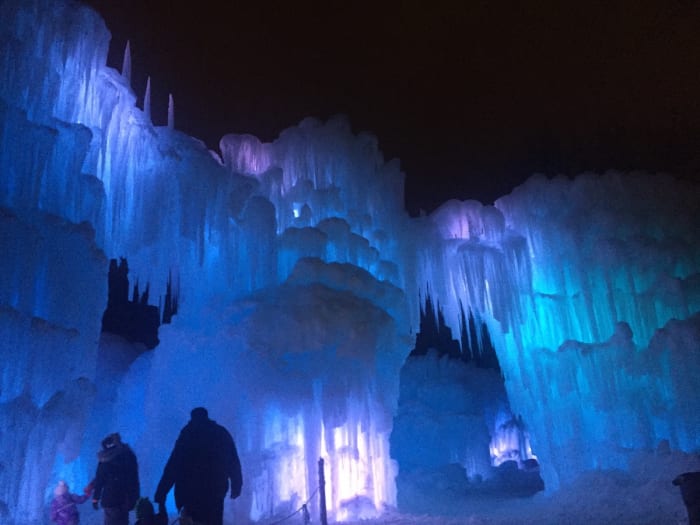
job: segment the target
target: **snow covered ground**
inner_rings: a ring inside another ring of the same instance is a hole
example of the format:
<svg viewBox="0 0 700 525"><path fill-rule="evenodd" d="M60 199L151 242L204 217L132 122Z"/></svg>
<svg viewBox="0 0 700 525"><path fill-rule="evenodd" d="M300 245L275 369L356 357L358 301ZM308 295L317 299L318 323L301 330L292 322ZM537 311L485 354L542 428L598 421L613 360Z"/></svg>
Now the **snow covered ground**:
<svg viewBox="0 0 700 525"><path fill-rule="evenodd" d="M601 473L583 477L575 486L550 496L544 494L524 499L464 499L458 503L448 500L439 503L431 514L410 516L396 513L388 513L378 520L353 522L353 525L387 524L400 525L420 524L425 525L581 525L627 524L642 525L688 524L687 515L678 488L672 485L670 480L661 478L638 485L624 473ZM443 515L437 514L441 510L445 511Z"/></svg>
<svg viewBox="0 0 700 525"><path fill-rule="evenodd" d="M431 508L425 514L409 515L390 510L377 519L344 522L348 525L608 525L675 525L688 523L687 515L678 488L671 483L678 473L700 469L700 456L667 451L660 452L640 454L633 460L630 471L591 472L579 478L577 482L553 494L542 493L530 498L506 498L474 497L459 498L454 494L446 494L444 499L430 502ZM94 511L87 503L80 506L82 525L102 525L103 513ZM283 521L275 520L263 521L261 525L304 523L302 515L298 513ZM231 509L237 502L226 500L226 509ZM321 523L317 517L312 515L311 524ZM225 524L242 525L226 519ZM171 515L171 522L177 518Z"/></svg>
<svg viewBox="0 0 700 525"><path fill-rule="evenodd" d="M467 498L459 500L449 496L440 502L434 502L434 508L429 514L417 516L388 513L378 520L355 522L351 525L387 524L404 525L417 524L434 525L608 525L618 524L641 525L683 524L688 523L687 514L678 488L671 481L680 473L700 469L700 456L660 450L654 453L640 453L632 460L629 471L590 472L580 477L577 481L553 494L540 493L534 497L521 499Z"/></svg>

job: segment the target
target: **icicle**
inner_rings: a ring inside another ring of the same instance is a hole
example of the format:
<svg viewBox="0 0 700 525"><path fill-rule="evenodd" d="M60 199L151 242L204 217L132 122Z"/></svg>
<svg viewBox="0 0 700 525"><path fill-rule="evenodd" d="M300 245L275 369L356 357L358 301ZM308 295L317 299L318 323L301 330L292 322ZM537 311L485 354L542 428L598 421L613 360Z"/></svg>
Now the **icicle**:
<svg viewBox="0 0 700 525"><path fill-rule="evenodd" d="M151 86L150 75L147 79L147 81L144 98L144 104L143 108L146 118L151 122Z"/></svg>
<svg viewBox="0 0 700 525"><path fill-rule="evenodd" d="M124 54L122 69L122 75L127 81L130 88L131 86L131 62L130 43L131 42L127 41Z"/></svg>
<svg viewBox="0 0 700 525"><path fill-rule="evenodd" d="M168 128L170 129L174 129L175 122L174 111L174 100L172 94L169 94L168 113Z"/></svg>

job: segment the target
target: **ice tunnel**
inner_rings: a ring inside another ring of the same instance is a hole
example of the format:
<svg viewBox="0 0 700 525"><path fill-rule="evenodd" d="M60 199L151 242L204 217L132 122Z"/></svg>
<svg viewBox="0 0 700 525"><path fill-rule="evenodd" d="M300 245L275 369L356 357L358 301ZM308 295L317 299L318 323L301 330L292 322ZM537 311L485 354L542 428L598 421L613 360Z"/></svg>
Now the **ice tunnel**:
<svg viewBox="0 0 700 525"><path fill-rule="evenodd" d="M475 201L448 201L428 217L410 218L403 208L403 177L397 160L385 161L374 136L353 133L346 118L305 119L268 144L248 135L222 137L220 155L177 129L173 105L168 123L152 122L148 87L131 85L127 69L121 72L105 66L110 35L98 13L72 0L3 0L0 6L0 320L0 521L13 525L43 522L52 488L59 478L81 488L94 474L96 450L103 435L117 430L138 454L143 494L152 495L174 440L193 406L203 406L234 434L244 468L244 493L224 511L238 522L260 522L291 513L307 502L317 516L318 490L324 490L330 519L337 521L374 517L401 503L402 472L459 464L466 477L486 472L504 450L533 450L548 491L554 491L592 468L626 468L632 453L666 442L675 450L691 452L700 448L700 298L700 192L695 184L661 174L627 173L584 174L575 178L535 176L489 207ZM474 366L451 366L428 353L416 367L407 360L420 330L421 300L433 297L453 335L461 332L464 312L473 312L488 331L500 369L501 391L469 389L484 378ZM149 300L161 316L173 275L178 283L178 313L158 330L158 344L150 350L100 330L108 299L109 260L128 259L129 286L149 284ZM527 424L527 441L517 425L498 435L501 400ZM443 409L439 426L417 417L431 404L399 403L399 399L433 401ZM445 449L418 446L459 436ZM496 407L488 417L469 412L485 405ZM426 387L433 393L425 397L400 397ZM325 488L319 486L318 461L324 459ZM420 428L424 441L402 431ZM407 464L413 454L422 465Z"/></svg>

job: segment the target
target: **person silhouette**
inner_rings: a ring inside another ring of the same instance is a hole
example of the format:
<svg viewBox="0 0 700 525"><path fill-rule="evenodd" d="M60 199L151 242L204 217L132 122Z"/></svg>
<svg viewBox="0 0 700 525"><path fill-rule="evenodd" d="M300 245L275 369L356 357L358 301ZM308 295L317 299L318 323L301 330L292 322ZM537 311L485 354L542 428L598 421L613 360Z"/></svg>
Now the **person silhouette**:
<svg viewBox="0 0 700 525"><path fill-rule="evenodd" d="M196 522L208 525L223 525L223 502L230 485L230 496L233 500L241 494L242 484L242 474L240 461L234 440L228 430L209 418L208 411L201 406L191 410L191 419L179 434L157 487L154 501L164 508L167 494L174 485L175 489L175 502L178 510Z"/></svg>
<svg viewBox="0 0 700 525"><path fill-rule="evenodd" d="M80 517L77 505L85 502L89 498L92 491L92 485L88 485L84 490L84 494L80 495L71 493L69 487L64 480L60 480L54 490L54 497L51 503L50 510L50 520L58 525L78 525L80 521Z"/></svg>
<svg viewBox="0 0 700 525"><path fill-rule="evenodd" d="M687 510L689 523L691 525L700 525L700 472L686 472L676 477L672 482L674 486L678 486L681 491L681 495Z"/></svg>
<svg viewBox="0 0 700 525"><path fill-rule="evenodd" d="M94 489L92 501L95 510L99 509L100 501L104 512L104 525L128 525L129 519L129 512L134 506L140 495L140 489L137 458L131 448L121 441L119 433L112 433L102 440L102 448L98 454L98 465L94 481Z"/></svg>

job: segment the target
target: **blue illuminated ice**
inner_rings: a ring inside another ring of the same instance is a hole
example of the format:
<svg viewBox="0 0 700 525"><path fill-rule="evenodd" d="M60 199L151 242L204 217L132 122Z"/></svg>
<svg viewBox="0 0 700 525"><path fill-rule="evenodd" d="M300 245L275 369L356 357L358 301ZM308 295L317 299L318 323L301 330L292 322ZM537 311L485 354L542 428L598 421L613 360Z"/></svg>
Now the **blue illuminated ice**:
<svg viewBox="0 0 700 525"><path fill-rule="evenodd" d="M410 219L403 208L403 177L397 160L385 161L374 136L354 133L346 118L306 119L267 144L250 135L225 135L217 153L176 129L172 96L166 123L152 123L150 86L130 86L131 52L127 48L121 73L105 66L110 35L97 13L73 1L4 0L0 22L0 286L0 521L13 525L43 522L48 495L59 477L81 488L93 475L96 446L107 432L118 431L139 455L144 495L151 495L174 440L193 406L206 405L213 417L231 429L241 454L245 480L242 498L226 504L226 517L240 523L285 517L310 499L312 513L317 516L317 460L324 457L328 514L333 521L361 519L429 522L447 514L475 522L539 523L682 520L681 501L669 482L681 470L700 470L695 453L700 446L700 228L698 184L664 175L612 173L553 178L535 176L489 207L475 201L449 201L429 216ZM449 491L428 501L426 518L396 517L398 475L434 468L442 482L463 471L453 488L487 475L503 454L537 455L548 493L530 500L497 505ZM164 296L169 274L180 283L179 312L159 333L160 343L153 352L100 331L107 295L109 259L127 256L132 282L148 283L155 302ZM433 297L453 334L459 334L463 312L472 311L487 325L504 376L426 357L421 366L405 363L419 328L421 297ZM526 423L528 436L503 423L507 406ZM615 501L615 488L625 485L629 500ZM132 88L146 91L142 111ZM94 523L99 515L85 512L83 523ZM413 402L398 407L401 391ZM604 488L591 495L586 483Z"/></svg>

